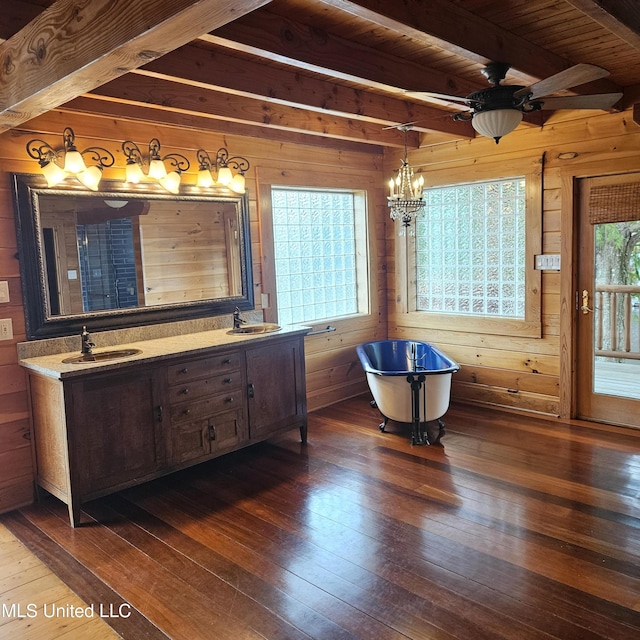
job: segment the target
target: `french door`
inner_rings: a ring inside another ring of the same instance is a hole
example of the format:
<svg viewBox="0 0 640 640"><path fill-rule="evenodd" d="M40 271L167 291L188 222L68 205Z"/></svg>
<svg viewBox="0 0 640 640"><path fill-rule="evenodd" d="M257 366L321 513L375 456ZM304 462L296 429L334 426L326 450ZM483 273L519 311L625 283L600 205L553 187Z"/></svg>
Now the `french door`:
<svg viewBox="0 0 640 640"><path fill-rule="evenodd" d="M577 314L577 367L574 373L577 393L576 407L577 417L589 420L640 427L640 173L582 179L580 186L579 236L578 270L576 298Z"/></svg>

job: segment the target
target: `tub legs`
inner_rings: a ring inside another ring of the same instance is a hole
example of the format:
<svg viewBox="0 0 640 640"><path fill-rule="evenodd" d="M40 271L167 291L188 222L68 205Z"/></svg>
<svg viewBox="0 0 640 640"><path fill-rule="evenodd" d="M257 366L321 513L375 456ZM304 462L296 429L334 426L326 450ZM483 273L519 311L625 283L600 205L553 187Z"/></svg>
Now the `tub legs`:
<svg viewBox="0 0 640 640"><path fill-rule="evenodd" d="M411 444L430 444L427 434L421 430L420 411L420 391L423 387L425 380L425 375L421 374L417 375L409 374L406 381L411 385L412 405L412 425Z"/></svg>

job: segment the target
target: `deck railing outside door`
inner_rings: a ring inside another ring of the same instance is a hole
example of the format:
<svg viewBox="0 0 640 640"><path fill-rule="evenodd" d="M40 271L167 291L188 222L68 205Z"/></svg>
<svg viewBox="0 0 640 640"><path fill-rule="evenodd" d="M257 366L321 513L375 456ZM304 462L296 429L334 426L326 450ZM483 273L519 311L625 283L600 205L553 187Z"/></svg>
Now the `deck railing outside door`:
<svg viewBox="0 0 640 640"><path fill-rule="evenodd" d="M596 285L595 315L595 355L612 358L640 360L640 286L630 285Z"/></svg>

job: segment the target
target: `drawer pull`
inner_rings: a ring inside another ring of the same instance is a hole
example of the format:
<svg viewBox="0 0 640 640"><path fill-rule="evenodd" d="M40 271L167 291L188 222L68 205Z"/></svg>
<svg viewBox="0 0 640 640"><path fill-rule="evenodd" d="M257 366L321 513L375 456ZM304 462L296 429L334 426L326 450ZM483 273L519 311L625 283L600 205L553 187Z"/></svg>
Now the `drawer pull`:
<svg viewBox="0 0 640 640"><path fill-rule="evenodd" d="M189 368L185 367L183 368L178 372L185 375L188 371L188 369Z"/></svg>
<svg viewBox="0 0 640 640"><path fill-rule="evenodd" d="M208 430L208 437L209 441L215 441L216 439L216 430L214 425L209 425Z"/></svg>
<svg viewBox="0 0 640 640"><path fill-rule="evenodd" d="M191 412L191 410L187 408L188 409L184 409L182 413L184 415L189 415Z"/></svg>
<svg viewBox="0 0 640 640"><path fill-rule="evenodd" d="M222 361L223 366L224 365L228 365L231 364L231 359L229 358L227 358Z"/></svg>
<svg viewBox="0 0 640 640"><path fill-rule="evenodd" d="M187 395L189 393L189 389L188 388L184 388L178 393L185 395Z"/></svg>
<svg viewBox="0 0 640 640"><path fill-rule="evenodd" d="M231 396L227 398L226 398L225 402L230 404L234 402L234 398Z"/></svg>
<svg viewBox="0 0 640 640"><path fill-rule="evenodd" d="M227 384L231 384L233 380L232 378L226 378L225 380L224 378L224 383Z"/></svg>

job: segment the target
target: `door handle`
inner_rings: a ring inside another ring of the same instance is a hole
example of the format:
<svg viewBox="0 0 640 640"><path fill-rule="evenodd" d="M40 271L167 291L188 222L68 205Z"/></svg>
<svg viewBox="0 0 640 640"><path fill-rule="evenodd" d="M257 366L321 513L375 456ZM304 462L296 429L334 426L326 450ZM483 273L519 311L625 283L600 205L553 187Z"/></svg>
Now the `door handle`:
<svg viewBox="0 0 640 640"><path fill-rule="evenodd" d="M589 293L587 289L584 289L582 293L582 305L580 308L583 313L583 314L592 313L593 309L589 307Z"/></svg>

